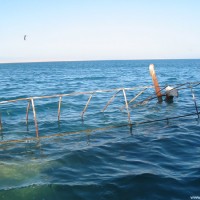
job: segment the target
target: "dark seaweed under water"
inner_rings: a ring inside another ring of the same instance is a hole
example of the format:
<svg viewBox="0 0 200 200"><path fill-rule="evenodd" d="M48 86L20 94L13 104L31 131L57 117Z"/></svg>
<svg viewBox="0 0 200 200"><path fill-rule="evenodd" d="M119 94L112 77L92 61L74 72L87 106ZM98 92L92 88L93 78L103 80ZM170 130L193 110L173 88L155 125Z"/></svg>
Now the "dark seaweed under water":
<svg viewBox="0 0 200 200"><path fill-rule="evenodd" d="M0 199L42 199L50 200L63 199L124 199L191 199L200 196L200 140L199 121L196 115L179 119L132 126L132 133L127 125L117 128L89 132L83 130L90 129L103 128L112 125L117 126L127 123L127 111L118 109L124 105L123 92L119 93L104 113L100 112L115 92L94 94L82 122L80 115L88 99L88 94L62 98L62 103L60 124L57 120L58 98L38 100L35 101L40 136L66 132L83 131L79 134L74 134L37 141L31 141L3 144L4 141L22 139L28 137L35 137L35 130L32 112L29 113L29 126L25 126L27 101L23 101L0 105L3 129L0 134L1 138L0 151ZM0 101L33 96L39 96L105 89L153 85L148 68L149 64L154 63L160 85L164 86L199 81L200 73L200 60L147 60L145 61L106 61L72 62L28 63L8 64L0 64ZM196 112L190 88L186 88L179 91L179 97L171 104L159 103L154 99L145 105L130 108L131 122L138 122L182 115ZM136 100L137 103L150 95L154 95L154 89L149 89ZM193 88L198 108L200 104L200 86ZM140 92L141 90L127 92L128 101Z"/></svg>

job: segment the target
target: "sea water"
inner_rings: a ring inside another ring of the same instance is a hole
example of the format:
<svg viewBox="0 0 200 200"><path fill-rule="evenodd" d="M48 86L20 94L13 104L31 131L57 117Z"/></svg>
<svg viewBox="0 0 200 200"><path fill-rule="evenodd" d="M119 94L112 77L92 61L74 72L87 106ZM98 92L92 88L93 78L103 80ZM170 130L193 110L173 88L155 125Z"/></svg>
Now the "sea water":
<svg viewBox="0 0 200 200"><path fill-rule="evenodd" d="M0 109L2 121L2 128L0 136L0 199L45 199L49 200L64 199L160 199L192 199L200 197L200 133L198 115L174 119L170 118L195 113L200 104L200 87L196 86L191 91L190 84L180 86L179 97L174 99L173 103L169 104L165 102L157 103L157 99L153 98L144 105L138 104L147 98L155 96L154 88L149 88L135 100L129 108L131 119L132 129L127 125L129 121L125 104L123 90L119 92L104 112L100 112L115 94L117 90L106 92L93 93L91 100L82 119L81 114L91 94L81 94L73 96L62 97L60 120L58 122L58 107L59 97L34 100L37 117L39 136L54 136L37 140L24 140L20 142L8 142L28 138L35 138L35 127L32 106L29 111L28 126L26 122L26 112L28 100L14 102L0 105ZM137 61L101 61L67 62L24 63L0 64L0 101L31 97L46 96L57 94L66 94L90 91L151 86L152 80L149 74L149 64L154 63L159 83L163 87L199 81L200 73L200 60L139 60ZM140 88L132 91L125 90L128 102L144 89ZM139 124L143 122L151 121L168 118L168 120ZM196 97L197 109L192 98L192 91ZM65 133L62 137L59 133Z"/></svg>

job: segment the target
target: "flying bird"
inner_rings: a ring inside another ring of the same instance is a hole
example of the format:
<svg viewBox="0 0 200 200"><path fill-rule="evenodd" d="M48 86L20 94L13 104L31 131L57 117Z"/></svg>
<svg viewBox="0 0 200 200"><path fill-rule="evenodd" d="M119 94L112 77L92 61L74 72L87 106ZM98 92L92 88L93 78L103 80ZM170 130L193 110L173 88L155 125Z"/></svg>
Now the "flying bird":
<svg viewBox="0 0 200 200"><path fill-rule="evenodd" d="M26 35L24 35L24 40L26 40Z"/></svg>

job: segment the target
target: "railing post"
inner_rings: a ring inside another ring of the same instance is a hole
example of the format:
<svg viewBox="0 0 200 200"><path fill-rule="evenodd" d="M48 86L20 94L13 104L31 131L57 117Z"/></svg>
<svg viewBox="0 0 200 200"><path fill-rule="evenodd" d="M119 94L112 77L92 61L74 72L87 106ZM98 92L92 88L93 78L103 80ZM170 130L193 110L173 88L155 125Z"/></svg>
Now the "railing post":
<svg viewBox="0 0 200 200"><path fill-rule="evenodd" d="M195 106L196 112L199 120L199 114L197 105L195 95L193 91L191 83L190 82L190 87L192 95L192 96Z"/></svg>
<svg viewBox="0 0 200 200"><path fill-rule="evenodd" d="M58 111L58 121L60 121L60 112L62 100L62 96L59 97Z"/></svg>
<svg viewBox="0 0 200 200"><path fill-rule="evenodd" d="M125 89L123 89L124 98L127 111L129 124L131 124L130 114L127 100Z"/></svg>
<svg viewBox="0 0 200 200"><path fill-rule="evenodd" d="M38 126L37 121L35 108L34 103L34 101L32 97L31 100L33 112L34 119L36 131L36 137L38 137Z"/></svg>
<svg viewBox="0 0 200 200"><path fill-rule="evenodd" d="M30 105L30 101L29 99L26 111L26 125L28 125L28 117Z"/></svg>
<svg viewBox="0 0 200 200"><path fill-rule="evenodd" d="M93 95L93 93L92 93L89 98L85 107L81 114L82 120L83 118L83 116L86 111L87 108Z"/></svg>
<svg viewBox="0 0 200 200"><path fill-rule="evenodd" d="M1 111L0 113L0 130L2 130L2 122L1 115Z"/></svg>
<svg viewBox="0 0 200 200"><path fill-rule="evenodd" d="M104 112L108 106L114 99L116 96L121 90L121 89L117 91L111 98L106 105L101 111L102 112Z"/></svg>

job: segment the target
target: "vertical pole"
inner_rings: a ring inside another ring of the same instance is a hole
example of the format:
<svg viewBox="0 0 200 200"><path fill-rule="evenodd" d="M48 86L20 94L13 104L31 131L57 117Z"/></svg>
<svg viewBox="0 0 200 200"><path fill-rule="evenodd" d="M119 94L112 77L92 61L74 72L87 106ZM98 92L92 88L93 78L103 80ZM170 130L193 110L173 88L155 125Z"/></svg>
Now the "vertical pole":
<svg viewBox="0 0 200 200"><path fill-rule="evenodd" d="M195 106L198 118L199 120L199 114L197 105L196 100L192 87L191 83L190 86L193 99Z"/></svg>
<svg viewBox="0 0 200 200"><path fill-rule="evenodd" d="M0 113L0 130L2 130L2 124L1 115L1 111Z"/></svg>
<svg viewBox="0 0 200 200"><path fill-rule="evenodd" d="M149 65L150 74L152 78L154 84L155 90L158 100L158 102L162 102L162 95L160 91L160 89L156 75L154 68L154 65L152 64Z"/></svg>
<svg viewBox="0 0 200 200"><path fill-rule="evenodd" d="M58 111L58 121L60 121L60 112L62 99L62 96L59 97Z"/></svg>
<svg viewBox="0 0 200 200"><path fill-rule="evenodd" d="M81 116L83 120L83 116L88 106L91 99L93 95L94 94L91 94L84 109L82 112Z"/></svg>
<svg viewBox="0 0 200 200"><path fill-rule="evenodd" d="M34 102L33 98L31 98L32 107L33 111L34 119L36 131L36 137L38 137L38 126L36 117L36 113L35 109Z"/></svg>
<svg viewBox="0 0 200 200"><path fill-rule="evenodd" d="M127 99L125 89L123 89L123 91L125 102L126 107L128 115L128 119L130 125L131 123L130 116L130 112L129 111Z"/></svg>
<svg viewBox="0 0 200 200"><path fill-rule="evenodd" d="M28 116L30 105L30 101L29 99L26 111L26 125L28 125Z"/></svg>

